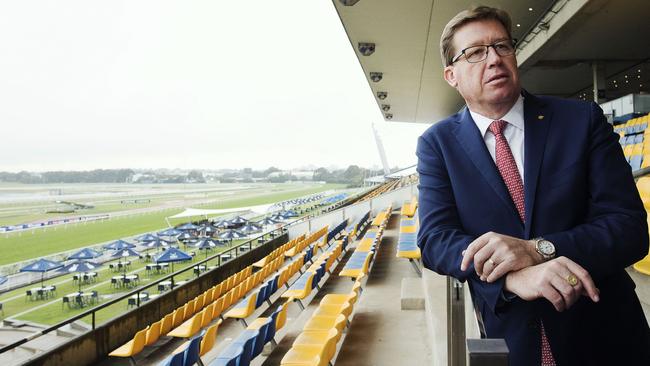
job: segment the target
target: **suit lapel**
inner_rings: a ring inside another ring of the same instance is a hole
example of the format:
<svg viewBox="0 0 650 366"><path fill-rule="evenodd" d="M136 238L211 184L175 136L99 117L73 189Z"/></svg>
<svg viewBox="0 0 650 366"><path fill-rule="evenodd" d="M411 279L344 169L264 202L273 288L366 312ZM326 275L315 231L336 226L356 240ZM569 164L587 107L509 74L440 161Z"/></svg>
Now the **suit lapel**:
<svg viewBox="0 0 650 366"><path fill-rule="evenodd" d="M548 132L552 117L552 111L545 106L543 102L536 97L524 91L524 108L525 136L524 147L525 151L524 166L524 175L525 205L526 211L525 234L525 238L529 238L531 233L535 199L540 170L543 158Z"/></svg>
<svg viewBox="0 0 650 366"><path fill-rule="evenodd" d="M515 217L519 217L516 208L499 172L487 148L478 128L472 118L467 108L464 108L457 126L454 133L459 143L468 156L470 160L485 179L496 194L510 210Z"/></svg>

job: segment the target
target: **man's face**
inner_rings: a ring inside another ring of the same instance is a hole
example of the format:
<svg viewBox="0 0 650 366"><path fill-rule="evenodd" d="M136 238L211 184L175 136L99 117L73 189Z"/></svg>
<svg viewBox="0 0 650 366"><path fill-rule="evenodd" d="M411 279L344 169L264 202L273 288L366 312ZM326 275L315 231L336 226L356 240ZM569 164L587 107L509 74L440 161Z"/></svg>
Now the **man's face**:
<svg viewBox="0 0 650 366"><path fill-rule="evenodd" d="M467 103L469 107L480 113L487 108L514 104L520 93L520 87L516 59L514 54L509 56L499 56L493 47L489 47L486 60L476 63L468 63L464 55L452 65L446 67L444 71L445 79L452 87L456 88ZM453 48L456 56L464 49L471 46L492 44L499 41L510 39L508 34L500 22L489 19L471 22L461 27L455 34L452 41Z"/></svg>

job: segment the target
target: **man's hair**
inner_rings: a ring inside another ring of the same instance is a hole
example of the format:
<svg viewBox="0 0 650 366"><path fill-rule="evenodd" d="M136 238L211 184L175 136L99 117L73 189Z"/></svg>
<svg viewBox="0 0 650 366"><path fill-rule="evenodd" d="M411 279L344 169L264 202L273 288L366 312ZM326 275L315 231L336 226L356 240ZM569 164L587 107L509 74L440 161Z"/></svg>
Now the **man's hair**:
<svg viewBox="0 0 650 366"><path fill-rule="evenodd" d="M452 41L455 34L461 27L471 22L482 20L495 20L501 23L507 32L509 37L511 37L511 20L509 14L503 10L486 6L475 6L458 14L449 21L443 30L440 41L440 49L443 67L449 66L452 62L454 56L457 51L453 49Z"/></svg>

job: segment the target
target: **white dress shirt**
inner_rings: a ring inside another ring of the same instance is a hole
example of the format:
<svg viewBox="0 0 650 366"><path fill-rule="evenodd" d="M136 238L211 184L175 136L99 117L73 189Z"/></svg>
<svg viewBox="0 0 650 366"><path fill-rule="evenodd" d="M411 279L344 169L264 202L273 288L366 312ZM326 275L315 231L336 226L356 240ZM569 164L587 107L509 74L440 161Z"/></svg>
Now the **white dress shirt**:
<svg viewBox="0 0 650 366"><path fill-rule="evenodd" d="M510 147L523 183L524 181L524 138L525 134L524 113L523 96L520 95L518 99L511 109L499 120L507 121L507 125L503 132L503 134L507 141ZM470 113L480 132L483 138L487 148L492 158L496 162L496 142L495 137L488 129L490 125L494 120L481 115L470 110Z"/></svg>

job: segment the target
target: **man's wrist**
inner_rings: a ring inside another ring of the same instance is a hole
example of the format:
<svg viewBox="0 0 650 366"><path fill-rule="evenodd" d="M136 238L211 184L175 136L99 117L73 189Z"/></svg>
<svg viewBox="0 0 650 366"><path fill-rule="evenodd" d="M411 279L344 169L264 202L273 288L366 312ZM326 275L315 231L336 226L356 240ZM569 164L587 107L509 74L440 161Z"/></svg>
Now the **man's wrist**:
<svg viewBox="0 0 650 366"><path fill-rule="evenodd" d="M535 261L534 265L537 265L542 263L546 261L546 260L543 256L537 249L537 239L530 239L532 240L527 240L527 247L531 254L531 256L534 260Z"/></svg>

